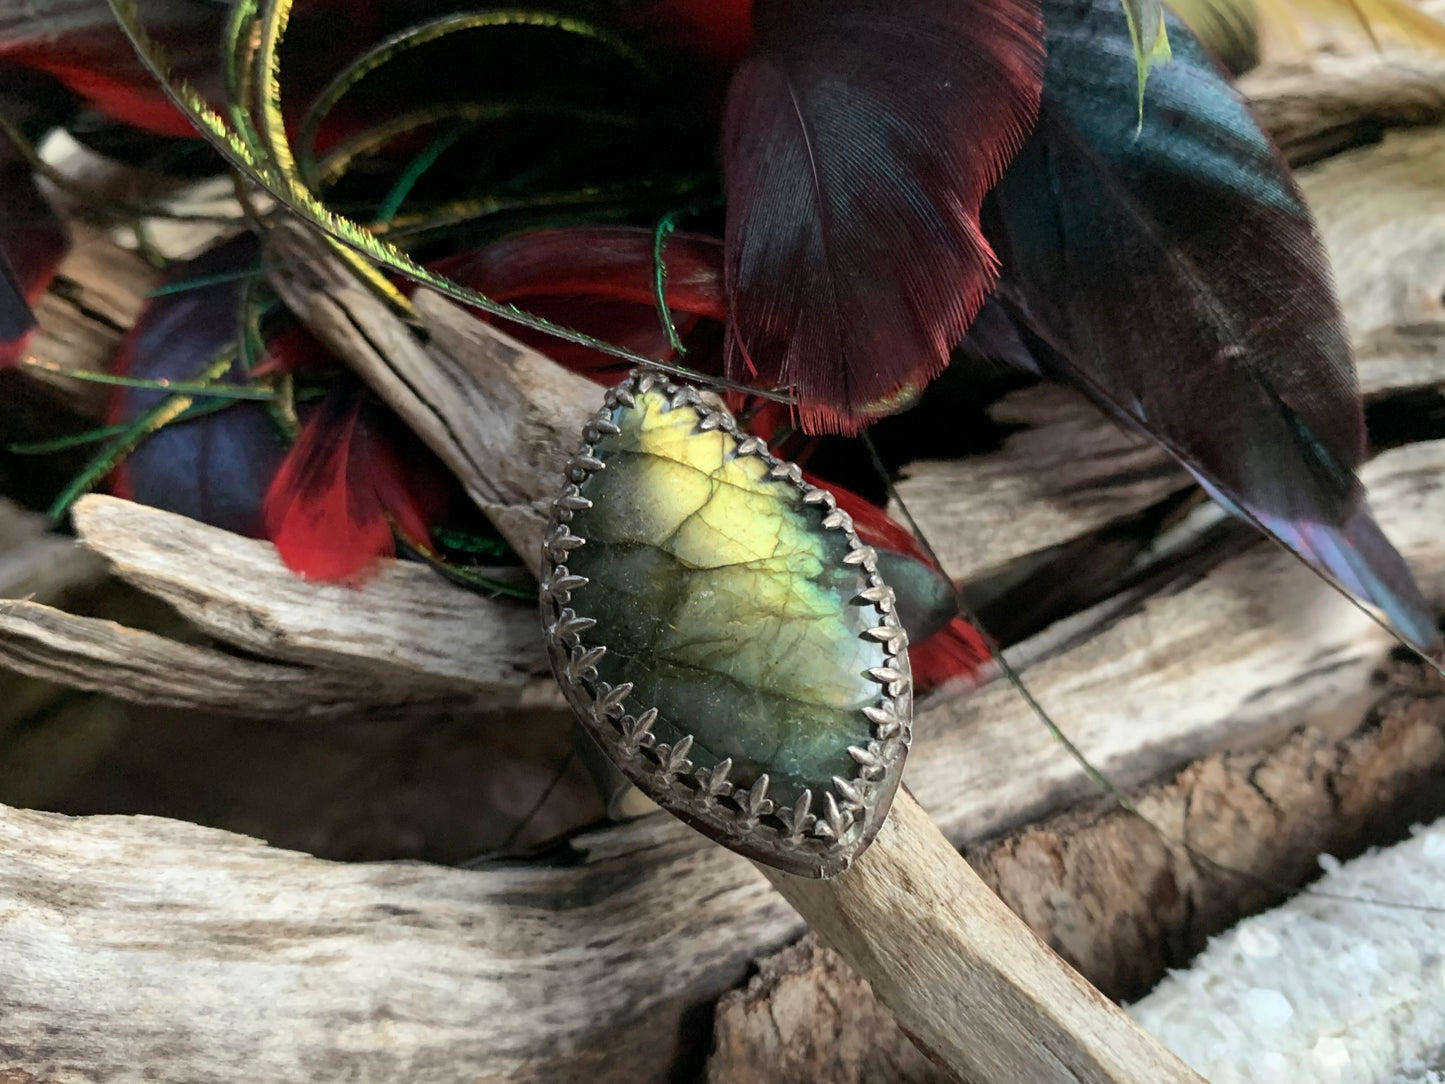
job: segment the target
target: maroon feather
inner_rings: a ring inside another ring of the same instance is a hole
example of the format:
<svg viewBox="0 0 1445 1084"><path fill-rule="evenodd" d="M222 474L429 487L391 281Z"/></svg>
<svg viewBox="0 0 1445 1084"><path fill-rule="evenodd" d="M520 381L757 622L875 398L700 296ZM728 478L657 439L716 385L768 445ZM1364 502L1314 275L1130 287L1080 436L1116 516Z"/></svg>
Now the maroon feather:
<svg viewBox="0 0 1445 1084"><path fill-rule="evenodd" d="M657 313L653 230L620 226L598 226L534 231L433 263L432 269L498 300L644 356L668 361L674 352ZM678 232L668 238L663 249L666 300L676 332L685 337L702 321L721 322L725 317L721 244L716 238ZM628 365L613 356L522 327L510 326L507 332L534 346L563 365L611 384ZM689 347L688 364L720 374L720 367Z"/></svg>
<svg viewBox="0 0 1445 1084"><path fill-rule="evenodd" d="M1035 0L761 0L754 7L755 37L730 86L724 121L723 154L728 211L725 245L730 317L728 376L796 388L801 421L808 431L854 432L872 418L898 410L944 367L996 277L996 261L977 221L981 201L1027 136L1037 111L1043 67L1041 14Z"/></svg>

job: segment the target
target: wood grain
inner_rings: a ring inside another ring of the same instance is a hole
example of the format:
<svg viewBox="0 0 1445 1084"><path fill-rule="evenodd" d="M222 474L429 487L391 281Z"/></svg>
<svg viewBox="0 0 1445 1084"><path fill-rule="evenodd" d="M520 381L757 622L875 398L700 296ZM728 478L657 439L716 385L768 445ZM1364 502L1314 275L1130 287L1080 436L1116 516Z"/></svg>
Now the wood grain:
<svg viewBox="0 0 1445 1084"><path fill-rule="evenodd" d="M1350 147L1374 141L1386 128L1436 124L1445 118L1445 59L1423 52L1391 50L1382 53L1371 51L1339 57L1320 52L1307 59L1266 65L1244 76L1239 83L1258 119L1293 163L1311 162Z"/></svg>
<svg viewBox="0 0 1445 1084"><path fill-rule="evenodd" d="M203 1082L254 1074L276 1081L323 1081L362 1078L547 1080L614 1072L616 1080L662 1080L680 1051L688 1013L740 980L751 960L797 937L803 923L751 866L665 819L651 818L592 834L569 844L570 862L492 867L475 874L424 866L337 866L209 830L144 818L68 818L10 810L0 864L0 912L24 917L0 926L0 960L11 979L0 993L0 1066L64 1064L68 1080L93 1080L144 1063L158 1079ZM1126 782L1155 778L1204 753L1364 704L1368 676L1388 651L1389 639L1291 559L1263 545L1168 598L1162 598L1030 669L1031 688L1097 763ZM1031 820L1089 793L1090 786L1008 690L991 687L923 709L906 780L952 844L966 844ZM1444 592L1445 443L1392 450L1369 466L1372 499L1435 597Z"/></svg>
<svg viewBox="0 0 1445 1084"><path fill-rule="evenodd" d="M478 694L430 683L399 682L374 673L260 661L172 639L107 620L76 615L31 601L0 601L0 666L34 677L145 704L303 723L330 721L358 722L392 718L414 718L429 712L477 707Z"/></svg>
<svg viewBox="0 0 1445 1084"><path fill-rule="evenodd" d="M918 1046L963 1081L1066 1084L1204 1084L1199 1078L1050 951L989 889L906 790L900 792L875 841L852 868L832 881L817 881L764 869L769 881L805 917L813 931L847 960Z"/></svg>
<svg viewBox="0 0 1445 1084"><path fill-rule="evenodd" d="M168 603L196 627L231 645L281 660L383 674L394 680L466 687L490 695L519 688L533 677L551 673L541 647L535 608L525 602L489 599L445 582L423 565L389 561L362 588L302 581L283 566L270 544L248 539L175 515L111 497L92 495L81 500L72 512L76 529L87 546L106 558L117 576Z"/></svg>

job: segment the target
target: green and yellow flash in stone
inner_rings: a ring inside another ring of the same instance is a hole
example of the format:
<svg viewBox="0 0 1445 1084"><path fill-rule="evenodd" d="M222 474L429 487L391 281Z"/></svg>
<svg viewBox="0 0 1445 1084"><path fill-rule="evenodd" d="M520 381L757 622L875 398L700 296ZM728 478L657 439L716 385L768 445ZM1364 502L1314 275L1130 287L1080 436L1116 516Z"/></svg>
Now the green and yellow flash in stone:
<svg viewBox="0 0 1445 1084"><path fill-rule="evenodd" d="M542 604L552 658L560 682L594 737L644 793L707 834L760 861L811 876L840 873L875 834L897 785L909 737L910 694L905 637L893 611L892 593L878 577L875 552L861 543L829 493L803 483L797 467L774 458L760 441L740 435L728 412L653 374L635 372L591 422L554 510L544 546Z"/></svg>

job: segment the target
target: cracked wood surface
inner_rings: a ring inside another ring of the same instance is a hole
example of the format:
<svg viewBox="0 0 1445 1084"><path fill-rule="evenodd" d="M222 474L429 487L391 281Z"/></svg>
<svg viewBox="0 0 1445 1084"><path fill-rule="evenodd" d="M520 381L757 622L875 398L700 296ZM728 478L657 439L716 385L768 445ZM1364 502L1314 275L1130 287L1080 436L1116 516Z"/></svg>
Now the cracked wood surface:
<svg viewBox="0 0 1445 1084"><path fill-rule="evenodd" d="M1109 995L1134 1001L1170 968L1184 965L1210 935L1280 898L1286 888L1314 877L1320 852L1345 858L1445 813L1445 713L1441 679L1414 662L1394 664L1377 688L1377 701L1343 736L1319 727L1302 727L1275 747L1215 755L1193 764L1172 781L1135 797L1143 813L1173 836L1168 840L1140 820L1117 809L1087 810L1051 817L998 841L969 847L965 854L987 883L1060 954ZM753 980L720 999L706 1078L710 1084L751 1084L766 1074L796 1082L941 1084L948 1078L923 1056L878 1003L868 985L811 935L762 961ZM1195 851L1260 878L1251 882L1188 855L1176 841L1187 838Z"/></svg>
<svg viewBox="0 0 1445 1084"><path fill-rule="evenodd" d="M665 819L652 818L592 834L570 845L574 863L502 865L475 874L431 866L331 864L209 829L146 818L72 817L5 812L0 909L16 917L0 927L0 958L11 961L0 1001L0 1063L56 1067L62 1080L99 1080L123 1066L147 1065L159 1078L203 1082L254 1074L274 1081L373 1078L546 1080L615 1072L613 1079L661 1080L678 1055L689 1013L741 980L751 960L795 938L802 922L751 866ZM1367 679L1389 648L1386 635L1287 556L1258 546L1207 577L1029 668L1030 687L1096 763L1125 783L1151 778L1248 735L1252 739L1366 697ZM968 843L1038 817L1089 790L1076 769L1007 689L992 686L921 710L907 782L953 844ZM1435 598L1445 591L1445 546L1437 527L1445 513L1445 443L1392 450L1370 464L1367 477L1375 507Z"/></svg>
<svg viewBox="0 0 1445 1084"><path fill-rule="evenodd" d="M0 958L16 960L0 993L0 1080L13 1070L60 1080L151 1078L182 1080L501 1079L666 1079L689 1071L698 1010L740 979L753 958L796 937L800 922L749 866L656 817L578 838L565 848L571 862L495 864L476 874L422 865L328 863L223 832L152 818L82 817L3 810L0 815ZM1124 782L1148 780L1231 742L1268 742L1296 723L1358 713L1371 696L1367 683L1390 645L1383 633L1284 555L1260 546L1172 594L1142 602L1134 612L1085 615L1079 640L1033 650L1030 686L1096 763ZM1091 789L1007 689L989 686L972 696L936 701L920 713L908 781L952 842L963 845L1035 819ZM361 613L362 637L345 628L334 653L326 622L356 602L299 592L285 612L261 608L243 622L219 613L202 588L143 563L130 573L223 643L363 680L369 640L385 628ZM1445 594L1441 445L1424 443L1383 454L1365 473L1376 510L1436 600ZM464 688L472 676L446 648L421 638L377 671L377 679ZM1414 360L1440 356L1421 336L1390 322L1366 334L1391 348L1390 388L1425 388ZM1045 838L999 865L999 884L1040 888L1028 871L1053 861L1059 847ZM105 630L67 628L50 613L27 612L28 628L111 652ZM446 398L415 395L419 407L446 421ZM264 547L247 555L252 575L268 575ZM234 697L232 676L216 672L215 697ZM347 311L353 342L377 340ZM522 507L513 529L523 538L536 514ZM1079 869L1104 859L1080 849L1068 861Z"/></svg>

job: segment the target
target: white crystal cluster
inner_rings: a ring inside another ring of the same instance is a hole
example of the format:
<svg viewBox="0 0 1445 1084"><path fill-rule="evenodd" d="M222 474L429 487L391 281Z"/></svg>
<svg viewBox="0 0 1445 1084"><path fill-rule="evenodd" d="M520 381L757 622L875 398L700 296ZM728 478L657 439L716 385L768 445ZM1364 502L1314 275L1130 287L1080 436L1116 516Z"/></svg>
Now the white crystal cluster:
<svg viewBox="0 0 1445 1084"><path fill-rule="evenodd" d="M1135 1018L1214 1084L1445 1084L1445 821L1440 821L1393 848L1372 852L1344 865L1327 856L1320 858L1326 874L1311 890L1273 911L1249 919L1213 940L1188 970L1173 973L1130 1011ZM1405 906L1384 906L1338 898L1345 896Z"/></svg>

